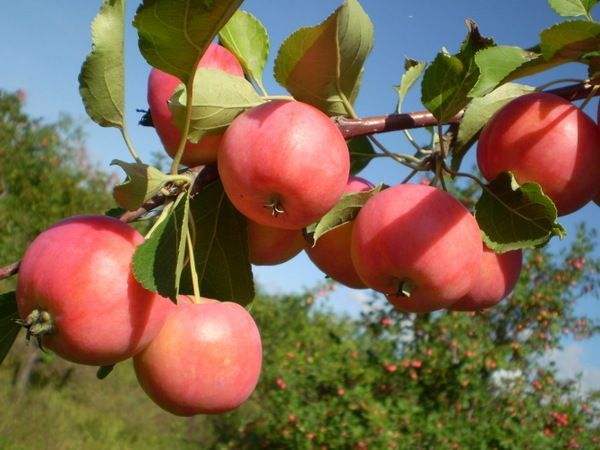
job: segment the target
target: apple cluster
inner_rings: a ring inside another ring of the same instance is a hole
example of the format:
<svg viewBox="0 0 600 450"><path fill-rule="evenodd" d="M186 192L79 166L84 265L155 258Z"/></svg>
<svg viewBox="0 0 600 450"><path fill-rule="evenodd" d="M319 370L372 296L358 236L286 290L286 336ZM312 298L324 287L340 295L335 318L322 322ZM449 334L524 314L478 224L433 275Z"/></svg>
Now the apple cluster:
<svg viewBox="0 0 600 450"><path fill-rule="evenodd" d="M335 123L321 111L297 100L274 100L252 108L235 118L224 133L204 135L197 143L187 142L181 162L188 166L217 164L220 179L231 203L247 218L249 260L255 265L280 264L304 250L317 267L334 280L354 289L370 288L380 292L400 311L422 313L443 309L467 311L480 310L497 304L513 290L521 272L522 254L520 250L496 254L484 245L478 224L471 212L448 192L425 184L399 184L377 192L369 181L351 175L348 146ZM185 296L179 296L177 304L143 288L132 275L131 258L143 238L136 230L118 220L102 216L80 216L64 220L40 234L29 247L20 266L17 293L18 312L29 334L40 338L42 344L70 362L108 367L132 357L139 383L154 402L174 414L220 413L236 408L251 395L259 378L262 358L261 340L257 326L247 310L235 303L204 299L195 303ZM519 183L536 182L554 202L560 215L572 213L600 195L600 129L589 117L566 100L547 93L533 93L515 99L498 112L482 132L477 151L477 162L484 177L491 181L502 172L511 171ZM174 157L181 133L173 123L168 101L180 83L177 78L153 68L148 82L148 100L153 124L167 152ZM326 215L344 196L367 191L374 192L355 218L329 230L314 243L307 239L306 228ZM245 74L235 57L223 47L212 43L198 64L200 68L215 68L240 77Z"/></svg>

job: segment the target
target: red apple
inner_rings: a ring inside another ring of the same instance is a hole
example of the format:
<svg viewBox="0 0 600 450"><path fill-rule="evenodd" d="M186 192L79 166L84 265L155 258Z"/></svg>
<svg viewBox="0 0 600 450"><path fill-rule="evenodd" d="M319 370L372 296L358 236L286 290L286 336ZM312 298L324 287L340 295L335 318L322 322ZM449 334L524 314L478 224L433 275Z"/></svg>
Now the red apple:
<svg viewBox="0 0 600 450"><path fill-rule="evenodd" d="M143 349L159 331L167 314L174 306L170 301L144 289L134 278L131 269L131 259L136 248L144 239L135 229L115 219L103 216L78 216L60 222L40 234L27 249L20 266L17 290L17 303L20 317L25 321L34 310L45 312L52 324L52 332L42 337L42 344L70 362L93 365L110 365L128 358Z"/></svg>
<svg viewBox="0 0 600 450"><path fill-rule="evenodd" d="M168 106L168 102L176 89L181 83L179 79L158 69L153 68L150 73L148 84L148 100L152 121L165 149L170 156L174 157L181 137L181 133L172 120L172 114ZM205 136L197 143L187 143L181 160L182 164L189 166L212 163L216 161L216 153L223 134L211 134ZM233 75L243 76L243 69L233 54L223 47L216 44L211 44L199 61L198 68L219 69Z"/></svg>
<svg viewBox="0 0 600 450"><path fill-rule="evenodd" d="M385 294L398 309L410 312L426 312L450 306L470 291L476 280L482 258L482 242L478 226L474 218L462 204L448 193L430 186L409 184L401 184L378 193L365 204L355 220L351 249L352 259L357 272L366 285ZM404 288L410 296L401 295Z"/></svg>
<svg viewBox="0 0 600 450"><path fill-rule="evenodd" d="M600 129L586 114L566 100L550 93L534 93L522 96L510 102L495 114L484 129L480 137L477 152L477 162L482 173L488 181L496 178L502 171L511 171L519 183L536 182L540 184L543 190L556 204L559 215L566 215L579 209L595 197L600 188Z"/></svg>
<svg viewBox="0 0 600 450"><path fill-rule="evenodd" d="M306 248L306 252L313 263L331 278L349 287L359 289L367 287L357 274L354 267L351 256L351 239L354 221L351 221L329 231L319 238L315 246ZM366 191L373 188L372 184L366 180L354 176L349 178L344 194Z"/></svg>
<svg viewBox="0 0 600 450"><path fill-rule="evenodd" d="M166 410L176 415L189 416L201 413L206 414L223 413L239 407L253 392L260 374L262 358L262 349L259 331L250 314L240 305L230 302L220 302L204 299L203 303L180 302L168 317L159 333L146 349L134 357L134 367L140 385L153 401Z"/></svg>
<svg viewBox="0 0 600 450"><path fill-rule="evenodd" d="M452 304L449 309L457 311L476 311L494 306L512 292L519 278L522 265L522 253L520 250L507 252L500 254L495 253L484 246L483 255L479 275L474 285L470 291L456 303Z"/></svg>
<svg viewBox="0 0 600 450"><path fill-rule="evenodd" d="M300 229L314 222L331 209L342 195L349 175L349 153L342 134L332 120L316 108L304 103L293 101L272 101L249 110L237 117L225 132L218 154L218 169L225 191L236 208L243 214L259 224L286 229Z"/></svg>
<svg viewBox="0 0 600 450"><path fill-rule="evenodd" d="M261 225L251 220L248 220L247 230L248 236L249 259L253 265L273 265L280 264L290 259L295 256L305 247L306 243L301 230L289 230Z"/></svg>

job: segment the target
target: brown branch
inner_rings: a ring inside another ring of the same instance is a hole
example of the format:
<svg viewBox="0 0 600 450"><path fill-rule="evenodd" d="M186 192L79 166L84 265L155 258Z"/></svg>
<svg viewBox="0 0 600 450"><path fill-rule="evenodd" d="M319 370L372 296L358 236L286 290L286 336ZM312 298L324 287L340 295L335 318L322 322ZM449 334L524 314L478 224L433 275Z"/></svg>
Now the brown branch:
<svg viewBox="0 0 600 450"><path fill-rule="evenodd" d="M335 119L345 139L349 139L362 136L380 133L433 126L439 125L437 119L428 111L417 112L368 117L356 119L351 119L342 117ZM576 84L545 91L562 97L570 101L582 99L586 98L590 95L599 96L600 92L592 93L593 85L589 84ZM444 124L458 123L462 117L464 111L462 111Z"/></svg>
<svg viewBox="0 0 600 450"><path fill-rule="evenodd" d="M355 119L337 118L336 121L345 139L380 133L438 125L438 122L432 114L426 111L378 116ZM587 98L589 96L600 96L600 90L593 92L593 85L588 83L582 83L545 91L559 96L571 101ZM172 195L164 195L160 194L135 211L128 211L118 218L122 221L127 223L134 221L150 211L163 204L167 198L171 198L177 195L178 191L174 190ZM196 193L219 176L215 165L194 167L190 169L197 174L191 193ZM0 268L0 280L13 276L18 272L19 261ZM462 111L444 124L459 123L463 115Z"/></svg>

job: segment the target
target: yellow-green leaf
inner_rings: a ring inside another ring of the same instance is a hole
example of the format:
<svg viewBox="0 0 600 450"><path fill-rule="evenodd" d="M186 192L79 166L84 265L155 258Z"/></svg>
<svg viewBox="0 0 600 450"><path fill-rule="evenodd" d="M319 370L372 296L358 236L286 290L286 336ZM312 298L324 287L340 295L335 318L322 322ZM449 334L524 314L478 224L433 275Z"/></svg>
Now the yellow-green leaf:
<svg viewBox="0 0 600 450"><path fill-rule="evenodd" d="M364 63L371 50L373 42L373 25L357 0L347 0L335 12L319 25L299 29L287 38L280 48L276 59L274 73L276 80L290 92L296 99L313 105L330 115L351 115L344 103L344 96L351 104L357 95Z"/></svg>
<svg viewBox="0 0 600 450"><path fill-rule="evenodd" d="M79 88L81 97L87 113L93 121L104 127L113 127L122 128L124 121L123 113L124 107L124 0L104 0L99 12L91 24L92 42L92 50L88 55L82 66L79 76Z"/></svg>

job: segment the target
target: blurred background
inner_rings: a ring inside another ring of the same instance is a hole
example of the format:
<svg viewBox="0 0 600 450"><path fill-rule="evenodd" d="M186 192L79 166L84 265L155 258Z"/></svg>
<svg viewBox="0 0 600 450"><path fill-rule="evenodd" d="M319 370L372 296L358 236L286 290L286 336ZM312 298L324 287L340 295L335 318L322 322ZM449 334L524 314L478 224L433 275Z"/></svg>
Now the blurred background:
<svg viewBox="0 0 600 450"><path fill-rule="evenodd" d="M24 344L22 336L0 369L0 449L259 448L307 449L522 448L598 448L600 369L598 240L593 227L600 225L600 209L592 204L560 221L570 233L564 241L555 241L544 250L526 252L527 263L516 292L499 306L484 314L440 313L418 317L397 314L369 291L356 291L329 284L303 253L284 265L254 270L260 293L252 307L263 336L265 359L260 385L250 402L238 411L219 417L178 418L163 412L142 394L129 363L120 364L106 380L95 380L95 369L72 365ZM120 176L107 166L113 158L128 158L118 131L94 126L86 117L78 92L78 70L90 47L89 25L99 6L99 1L23 0L2 5L0 59L0 266L18 259L29 241L45 227L70 214L101 212L112 206L110 188ZM455 52L466 32L465 18L476 20L482 33L503 44L527 47L538 43L538 33L561 19L541 0L490 2L424 0L417 2L361 0L375 27L375 47L367 62L356 110L364 116L388 113L396 107L395 85L400 81L405 56L429 62L443 46ZM296 28L319 23L340 4L335 0L271 2L248 0L242 5L264 23L270 33L271 51L265 83L270 95L283 93L270 72L280 43ZM145 161L161 163L161 145L152 128L135 126L146 106L146 81L150 69L139 54L133 27L127 33L127 105L132 138ZM361 174L373 183L397 184L407 173L401 167L375 159ZM586 78L585 66L572 64L522 81L535 86L560 78ZM381 140L393 150L405 151L409 146L400 133L381 135ZM405 111L422 110L418 88L404 102ZM456 192L467 200L473 197L471 186L459 186ZM0 281L0 293L10 288L15 280ZM133 17L136 2L128 2L129 19ZM428 142L427 132L416 132L417 139ZM464 162L466 168L475 164L472 155ZM591 115L597 104L596 99L586 109Z"/></svg>

